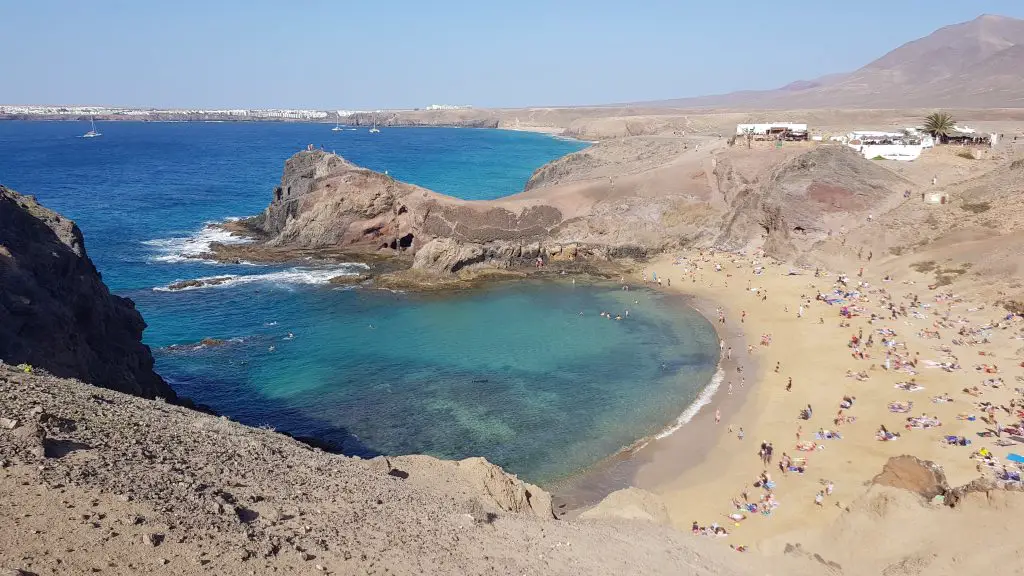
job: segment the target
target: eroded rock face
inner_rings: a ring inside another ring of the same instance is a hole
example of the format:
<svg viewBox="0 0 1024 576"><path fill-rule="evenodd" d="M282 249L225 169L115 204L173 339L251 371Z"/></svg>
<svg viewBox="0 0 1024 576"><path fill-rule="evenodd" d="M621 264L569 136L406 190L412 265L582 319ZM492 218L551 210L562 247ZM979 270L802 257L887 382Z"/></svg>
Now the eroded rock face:
<svg viewBox="0 0 1024 576"><path fill-rule="evenodd" d="M480 262L500 269L522 254L521 244L525 242L539 243L550 238L553 230L564 221L558 208L541 203L532 203L512 208L487 202L473 203L457 200L355 165L336 155L319 150L306 150L287 159L281 183L275 190L272 202L262 214L249 221L250 226L260 232L266 245L274 247L337 249L368 253L415 254L415 268L446 275Z"/></svg>
<svg viewBox="0 0 1024 576"><path fill-rule="evenodd" d="M946 494L949 489L946 478L941 468L933 462L921 460L913 456L904 455L891 458L884 466L882 472L873 478L872 483L876 485L888 486L905 490L918 494L925 498L930 499L938 495Z"/></svg>
<svg viewBox="0 0 1024 576"><path fill-rule="evenodd" d="M524 482L483 458L477 457L458 461L457 466L470 482L480 488L481 492L488 495L501 510L514 513L531 512L537 516L549 519L553 518L552 502L550 494L531 484Z"/></svg>
<svg viewBox="0 0 1024 576"><path fill-rule="evenodd" d="M730 206L715 243L725 248L738 249L763 238L766 253L782 259L791 259L811 250L815 243L828 238L831 233L839 234L843 225L851 222L863 223L871 213L880 214L888 202L910 187L910 183L845 146L822 145L788 159L759 174L742 166L743 151L735 151L720 160L715 170L718 185Z"/></svg>
<svg viewBox="0 0 1024 576"><path fill-rule="evenodd" d="M131 300L111 294L87 255L82 235L75 223L40 205L32 198L0 186L0 359L9 364L26 364L44 369L57 376L75 378L91 384L149 398L176 399L175 393L153 370L154 361L148 347L141 343L145 323Z"/></svg>

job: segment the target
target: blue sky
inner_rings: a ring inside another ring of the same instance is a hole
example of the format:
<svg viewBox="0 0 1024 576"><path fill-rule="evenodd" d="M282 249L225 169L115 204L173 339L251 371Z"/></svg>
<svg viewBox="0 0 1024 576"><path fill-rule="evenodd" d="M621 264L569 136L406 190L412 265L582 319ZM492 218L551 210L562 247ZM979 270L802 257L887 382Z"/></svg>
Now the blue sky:
<svg viewBox="0 0 1024 576"><path fill-rule="evenodd" d="M420 0L291 0L123 1L105 0L0 0L3 46L0 56L0 104L39 103L214 107L404 108L440 103L504 106L578 105L661 99L781 86L793 80L852 70L904 43L947 25L990 13L1024 18L1024 3L1019 0L861 0L854 2L826 0L631 0L519 0L515 2Z"/></svg>

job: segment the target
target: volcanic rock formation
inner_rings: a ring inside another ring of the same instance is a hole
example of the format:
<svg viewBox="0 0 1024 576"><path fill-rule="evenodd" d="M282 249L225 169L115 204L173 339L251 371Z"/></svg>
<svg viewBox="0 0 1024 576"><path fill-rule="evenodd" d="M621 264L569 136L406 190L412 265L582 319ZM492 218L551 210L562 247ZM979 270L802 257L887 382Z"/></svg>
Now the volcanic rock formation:
<svg viewBox="0 0 1024 576"><path fill-rule="evenodd" d="M0 359L9 364L24 364L45 369L56 376L76 378L88 383L149 398L176 399L175 393L153 370L154 361L149 349L141 341L145 323L131 300L111 294L87 254L81 232L73 222L40 205L32 198L0 186Z"/></svg>
<svg viewBox="0 0 1024 576"><path fill-rule="evenodd" d="M289 159L270 206L261 214L242 224L260 239L255 249L292 250L303 255L338 252L404 259L414 270L443 276L481 269L504 269L533 266L535 259L575 262L638 258L684 246L742 249L763 243L766 253L781 258L798 258L850 222L861 223L895 205L911 183L845 147L828 145L780 151L766 163L762 151L723 147L698 155L678 139L635 137L603 143L555 161L537 170L522 193L492 201L467 201L449 197L355 165L334 154L316 150L302 151Z"/></svg>

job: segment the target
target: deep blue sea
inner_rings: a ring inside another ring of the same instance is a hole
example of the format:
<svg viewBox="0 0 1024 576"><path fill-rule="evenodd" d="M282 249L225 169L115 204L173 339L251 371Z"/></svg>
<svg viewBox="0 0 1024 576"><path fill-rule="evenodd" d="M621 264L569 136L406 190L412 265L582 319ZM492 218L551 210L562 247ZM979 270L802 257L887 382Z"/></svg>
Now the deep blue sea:
<svg viewBox="0 0 1024 576"><path fill-rule="evenodd" d="M695 399L714 371L718 353L712 326L689 308L656 293L581 282L526 282L449 295L426 295L331 287L326 280L357 267L222 265L188 258L203 251L211 240L231 240L206 224L257 213L267 205L287 157L312 142L357 163L452 196L470 199L496 198L520 191L535 168L585 145L544 135L493 130L415 128L332 132L326 124L242 123L100 123L101 138L79 139L89 125L69 122L0 122L0 183L36 198L76 221L85 234L87 250L113 291L133 299L149 325L144 340L153 348L158 370L180 393L243 422L312 437L357 455L424 453L450 458L481 455L532 481L545 483L576 472L673 422ZM223 286L175 292L165 290L171 281L229 275ZM622 322L603 318L599 312L630 313ZM227 341L218 347L197 344L206 337Z"/></svg>

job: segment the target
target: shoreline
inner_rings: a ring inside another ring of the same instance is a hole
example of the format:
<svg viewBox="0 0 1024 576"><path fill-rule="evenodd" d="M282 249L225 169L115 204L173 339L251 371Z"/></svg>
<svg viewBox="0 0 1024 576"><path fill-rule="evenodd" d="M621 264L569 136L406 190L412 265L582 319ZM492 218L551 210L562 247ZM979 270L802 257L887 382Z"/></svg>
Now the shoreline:
<svg viewBox="0 0 1024 576"><path fill-rule="evenodd" d="M715 300L666 287L659 288L641 284L646 288L680 300L675 304L689 307L705 319L714 331L718 340L733 348L732 359L720 353L719 360L709 380L675 420L668 422L657 432L641 438L583 470L549 485L559 518L571 519L597 504L612 492L630 487L653 490L664 482L677 477L705 460L713 444L727 431L724 422L736 415L745 404L760 367L756 359L746 353L744 333L735 334L720 325L711 312L719 305ZM723 423L715 425L713 406L721 410ZM692 442L698 438L705 439L713 437L708 443ZM738 376L749 380L740 388ZM727 391L730 381L734 384L732 394ZM742 368L742 377L736 370Z"/></svg>

